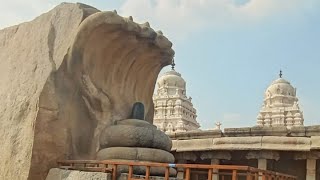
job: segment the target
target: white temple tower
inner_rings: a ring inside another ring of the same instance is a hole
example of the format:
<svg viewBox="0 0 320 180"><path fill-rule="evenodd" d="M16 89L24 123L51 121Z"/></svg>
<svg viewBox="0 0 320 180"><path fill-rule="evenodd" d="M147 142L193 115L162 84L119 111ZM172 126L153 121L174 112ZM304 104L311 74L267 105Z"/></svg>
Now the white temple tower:
<svg viewBox="0 0 320 180"><path fill-rule="evenodd" d="M298 99L296 96L296 89L286 80L282 78L282 71L280 71L279 78L272 82L265 92L264 98L264 102L260 111L257 118L257 125L260 126L270 127L275 126L284 126L289 129L293 126L303 126L304 121L302 112L299 107L298 103Z"/></svg>
<svg viewBox="0 0 320 180"><path fill-rule="evenodd" d="M197 118L196 111L191 101L192 99L191 97L187 97L186 92L186 84L185 80L180 76L182 75L174 70L174 61L172 65L172 70L167 72L158 79L157 84L158 88L156 93L154 94L153 98L155 110L154 113L154 124L161 130L167 133L180 132L184 132L198 129L200 126L196 119Z"/></svg>

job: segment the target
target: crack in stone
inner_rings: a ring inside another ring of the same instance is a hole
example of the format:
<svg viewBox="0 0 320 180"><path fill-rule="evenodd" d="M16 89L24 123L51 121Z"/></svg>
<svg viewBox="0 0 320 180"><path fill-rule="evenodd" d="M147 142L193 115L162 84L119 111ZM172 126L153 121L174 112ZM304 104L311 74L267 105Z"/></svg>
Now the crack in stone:
<svg viewBox="0 0 320 180"><path fill-rule="evenodd" d="M50 25L48 37L48 42L47 42L49 53L48 51L49 55L49 60L52 67L53 71L56 71L56 65L53 58L55 44L56 32L56 31L52 23Z"/></svg>

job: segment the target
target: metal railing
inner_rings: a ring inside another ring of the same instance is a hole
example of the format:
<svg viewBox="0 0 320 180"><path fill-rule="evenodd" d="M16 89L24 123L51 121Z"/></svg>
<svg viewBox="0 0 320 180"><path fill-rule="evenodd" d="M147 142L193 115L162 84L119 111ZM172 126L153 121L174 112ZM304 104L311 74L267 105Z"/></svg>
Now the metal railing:
<svg viewBox="0 0 320 180"><path fill-rule="evenodd" d="M285 174L272 171L264 170L259 169L247 166L223 165L216 165L194 164L178 164L158 163L146 162L124 161L116 161L106 160L102 161L90 160L66 160L62 161L58 161L59 168L64 169L77 170L84 171L103 172L112 174L112 180L116 180L118 173L118 166L123 166L128 167L128 180L150 180L151 168L157 167L160 168L164 168L164 180L169 180L170 172L170 168L174 168L179 170L179 172L184 172L183 180L191 180L191 173L196 173L206 175L208 180L212 180L214 176L219 176L221 180L227 179L236 180L240 179L240 177L244 178L247 180L297 180L297 177ZM143 178L134 177L134 166L145 167L145 173Z"/></svg>

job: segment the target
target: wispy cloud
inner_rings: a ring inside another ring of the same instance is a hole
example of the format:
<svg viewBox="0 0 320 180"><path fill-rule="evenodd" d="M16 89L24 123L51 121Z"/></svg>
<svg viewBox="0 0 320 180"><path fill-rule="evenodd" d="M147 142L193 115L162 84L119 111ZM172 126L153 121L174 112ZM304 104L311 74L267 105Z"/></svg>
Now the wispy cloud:
<svg viewBox="0 0 320 180"><path fill-rule="evenodd" d="M164 30L168 34L173 37L183 37L191 33L201 31L205 29L232 27L238 24L245 26L249 23L255 23L268 18L283 16L287 14L298 13L307 11L311 11L317 8L319 9L320 4L320 0L256 0L124 0L120 7L119 14L126 16L133 16L135 20L142 22L147 21L151 22L153 27ZM0 24L0 28L23 22L31 19L49 10L64 0L9 0L11 1L0 0L0 15L1 19ZM90 4L97 3L93 0L85 0L81 2ZM76 0L68 0L68 2L76 2ZM108 1L101 1L101 3L108 3Z"/></svg>
<svg viewBox="0 0 320 180"><path fill-rule="evenodd" d="M149 20L152 24L152 26L158 28L160 27L164 30L171 36L185 36L191 33L203 30L204 29L210 29L232 27L235 25L241 24L245 26L249 23L256 23L269 18L276 18L311 10L320 5L320 1L316 0L280 0L282 1L276 0L126 0L120 9L121 14L128 16L131 15L139 21L144 21Z"/></svg>

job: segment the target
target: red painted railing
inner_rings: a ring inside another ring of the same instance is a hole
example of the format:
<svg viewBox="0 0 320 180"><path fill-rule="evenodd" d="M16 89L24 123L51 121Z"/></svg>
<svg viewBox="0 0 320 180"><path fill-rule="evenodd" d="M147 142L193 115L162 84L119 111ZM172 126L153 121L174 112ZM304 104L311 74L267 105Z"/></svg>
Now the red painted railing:
<svg viewBox="0 0 320 180"><path fill-rule="evenodd" d="M114 161L106 160L102 161L90 160L66 160L62 161L58 161L59 168L63 169L78 170L83 171L104 172L112 174L112 180L117 180L117 174L118 166L128 166L128 180L149 180L150 176L150 168L154 167L163 168L165 169L164 174L164 180L169 180L169 169L174 168L184 171L184 180L191 180L191 173L198 171L198 173L205 174L208 180L210 180L215 176L219 176L221 180L223 180L226 178L231 178L232 180L236 180L242 176L246 177L246 180L297 180L297 177L272 171L262 170L255 168L246 166L224 165L215 165L193 164L179 164L157 163L145 162L123 161ZM134 177L133 170L134 166L144 167L146 172L143 178L138 178Z"/></svg>

